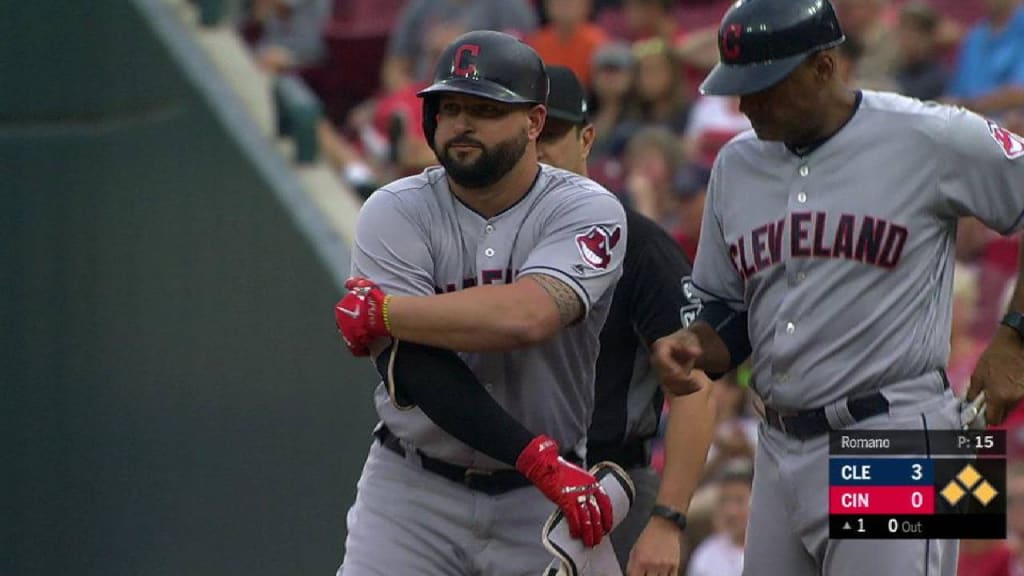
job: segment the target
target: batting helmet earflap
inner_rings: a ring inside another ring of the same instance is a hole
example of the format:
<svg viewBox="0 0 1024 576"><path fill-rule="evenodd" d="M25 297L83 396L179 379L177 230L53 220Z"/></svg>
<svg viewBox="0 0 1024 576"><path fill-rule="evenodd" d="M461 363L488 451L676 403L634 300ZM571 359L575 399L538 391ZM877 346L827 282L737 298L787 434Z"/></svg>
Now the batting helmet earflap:
<svg viewBox="0 0 1024 576"><path fill-rule="evenodd" d="M423 99L423 129L428 142L432 147L436 124L438 94L446 92L464 93L507 103L545 104L548 95L549 81L545 67L539 55L529 46L513 36L498 31L474 31L462 35L447 46L440 56L431 85L416 94Z"/></svg>
<svg viewBox="0 0 1024 576"><path fill-rule="evenodd" d="M769 88L782 80L801 64L809 55L841 44L845 39L834 9L829 0L737 0L724 15L718 31L719 62L700 86L701 94L738 96L754 93Z"/></svg>

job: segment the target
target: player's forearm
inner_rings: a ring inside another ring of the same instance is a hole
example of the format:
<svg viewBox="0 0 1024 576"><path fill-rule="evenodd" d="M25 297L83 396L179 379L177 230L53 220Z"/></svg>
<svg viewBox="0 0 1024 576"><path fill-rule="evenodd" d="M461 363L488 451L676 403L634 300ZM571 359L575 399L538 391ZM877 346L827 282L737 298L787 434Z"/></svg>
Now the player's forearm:
<svg viewBox="0 0 1024 576"><path fill-rule="evenodd" d="M511 285L481 286L441 295L418 297L391 297L388 310L391 334L398 339L465 352L508 350L536 344L553 335L560 326L558 311L543 288L531 282L519 282Z"/></svg>
<svg viewBox="0 0 1024 576"><path fill-rule="evenodd" d="M695 366L711 374L723 374L729 371L731 366L731 356L729 350L721 336L706 322L698 321L689 327L690 331L697 335L703 351L702 355Z"/></svg>
<svg viewBox="0 0 1024 576"><path fill-rule="evenodd" d="M684 396L677 396L670 399L669 419L665 439L665 461L657 502L685 513L703 474L705 463L714 432L715 416L715 402L711 395L711 381L705 378L701 391Z"/></svg>

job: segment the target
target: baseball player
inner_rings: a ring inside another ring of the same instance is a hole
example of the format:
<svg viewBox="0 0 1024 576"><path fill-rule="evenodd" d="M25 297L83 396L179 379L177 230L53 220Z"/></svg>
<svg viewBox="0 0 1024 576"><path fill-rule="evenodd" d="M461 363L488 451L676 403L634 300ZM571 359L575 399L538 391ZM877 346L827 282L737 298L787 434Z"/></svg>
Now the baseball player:
<svg viewBox="0 0 1024 576"><path fill-rule="evenodd" d="M710 405L710 381L696 394L670 397L670 418L663 483L650 465L650 442L656 432L664 398L649 363L648 351L654 341L679 329L681 316L695 313L700 303L690 298L689 277L692 266L676 242L658 224L626 207L626 219L631 238L624 257L623 276L616 287L607 319L601 333L595 385L596 396L593 420L588 435L588 459L593 462L608 460L621 465L629 474L637 491L631 509L621 524L610 535L621 566L631 574L677 574L680 562L680 539L690 498L699 480L713 432L715 411ZM584 89L570 68L559 66L547 66L551 86L547 103L548 115L537 146L541 161L586 176L588 155L596 133L588 117ZM636 548L630 565L630 553L643 530L645 539Z"/></svg>
<svg viewBox="0 0 1024 576"><path fill-rule="evenodd" d="M1004 234L1024 227L1024 139L971 112L886 93L849 90L837 76L836 47L845 39L829 0L739 0L724 15L719 31L720 62L700 86L704 94L737 95L754 129L733 139L720 153L713 168L693 278L704 305L696 323L654 344L654 359L665 386L684 390L693 385L687 373L694 366L718 374L751 357L752 385L766 407L759 433L744 575L953 575L956 567L956 541L921 540L828 540L828 431L836 429L952 429L961 427L960 404L948 387L944 371L949 350L954 243L958 218L972 215ZM1018 329L1003 328L978 371L975 392L985 387L989 416L997 416L1024 393L1024 347ZM1019 282L1008 323L1019 325L1024 303Z"/></svg>
<svg viewBox="0 0 1024 576"><path fill-rule="evenodd" d="M336 322L348 346L356 355L373 355L384 380L375 393L380 420L348 519L346 554L340 575L540 574L552 559L540 541L541 528L556 505L565 515L572 535L594 547L611 526L612 505L594 477L582 468L593 401L593 380L600 328L605 320L626 246L626 219L616 198L591 180L537 163L535 142L545 122L548 79L542 62L531 48L507 34L475 31L459 37L441 54L433 84L422 91L425 134L441 165L374 191L359 214L349 291L335 307Z"/></svg>

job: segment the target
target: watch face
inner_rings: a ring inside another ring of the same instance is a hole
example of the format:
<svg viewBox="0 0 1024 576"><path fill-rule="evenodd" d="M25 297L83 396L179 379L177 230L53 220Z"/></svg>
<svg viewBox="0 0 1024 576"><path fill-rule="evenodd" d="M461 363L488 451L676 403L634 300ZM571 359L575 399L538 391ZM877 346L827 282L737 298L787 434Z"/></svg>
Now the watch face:
<svg viewBox="0 0 1024 576"><path fill-rule="evenodd" d="M1014 329L1024 338L1024 315L1017 312L1010 312L1003 318L1002 323Z"/></svg>

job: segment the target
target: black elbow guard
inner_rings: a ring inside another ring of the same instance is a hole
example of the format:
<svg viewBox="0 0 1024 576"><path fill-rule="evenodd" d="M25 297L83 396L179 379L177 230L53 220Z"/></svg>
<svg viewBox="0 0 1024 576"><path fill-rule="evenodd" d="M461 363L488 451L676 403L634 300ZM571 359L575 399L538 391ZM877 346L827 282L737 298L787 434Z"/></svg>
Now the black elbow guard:
<svg viewBox="0 0 1024 576"><path fill-rule="evenodd" d="M735 368L741 364L750 356L752 349L748 332L748 317L746 311L738 311L734 310L721 301L704 302L700 311L697 315L695 321L702 321L710 325L723 341L730 355L730 370ZM708 374L711 378L715 379L719 378L724 374Z"/></svg>

